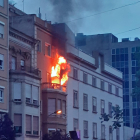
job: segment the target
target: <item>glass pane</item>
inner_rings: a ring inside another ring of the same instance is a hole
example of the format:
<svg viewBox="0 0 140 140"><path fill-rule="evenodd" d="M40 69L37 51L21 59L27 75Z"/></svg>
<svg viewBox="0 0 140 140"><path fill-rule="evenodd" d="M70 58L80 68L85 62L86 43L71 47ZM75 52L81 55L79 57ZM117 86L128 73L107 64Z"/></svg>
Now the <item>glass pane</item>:
<svg viewBox="0 0 140 140"><path fill-rule="evenodd" d="M112 49L112 54L115 54L115 49Z"/></svg>

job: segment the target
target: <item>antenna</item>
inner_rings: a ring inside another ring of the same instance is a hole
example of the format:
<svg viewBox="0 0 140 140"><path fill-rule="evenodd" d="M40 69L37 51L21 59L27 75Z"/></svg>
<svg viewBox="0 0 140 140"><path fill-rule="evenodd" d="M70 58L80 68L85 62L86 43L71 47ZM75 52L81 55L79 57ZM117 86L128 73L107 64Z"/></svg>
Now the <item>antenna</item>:
<svg viewBox="0 0 140 140"><path fill-rule="evenodd" d="M23 13L24 11L24 0L22 0L23 4Z"/></svg>
<svg viewBox="0 0 140 140"><path fill-rule="evenodd" d="M38 15L41 20L41 18L40 7L39 8L39 15Z"/></svg>

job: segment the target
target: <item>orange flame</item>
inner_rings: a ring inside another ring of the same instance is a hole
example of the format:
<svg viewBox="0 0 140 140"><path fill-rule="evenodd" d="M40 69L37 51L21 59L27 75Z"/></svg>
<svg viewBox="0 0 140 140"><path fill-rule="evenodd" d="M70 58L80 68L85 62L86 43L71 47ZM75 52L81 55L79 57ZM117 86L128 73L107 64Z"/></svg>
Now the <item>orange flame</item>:
<svg viewBox="0 0 140 140"><path fill-rule="evenodd" d="M68 80L68 74L70 71L70 66L67 62L65 58L63 56L59 56L57 53L56 58L56 62L55 66L52 66L51 75L52 79L52 83L57 83L60 84L61 82L61 85L64 85ZM59 79L58 81L59 78L60 80L61 81L58 83Z"/></svg>

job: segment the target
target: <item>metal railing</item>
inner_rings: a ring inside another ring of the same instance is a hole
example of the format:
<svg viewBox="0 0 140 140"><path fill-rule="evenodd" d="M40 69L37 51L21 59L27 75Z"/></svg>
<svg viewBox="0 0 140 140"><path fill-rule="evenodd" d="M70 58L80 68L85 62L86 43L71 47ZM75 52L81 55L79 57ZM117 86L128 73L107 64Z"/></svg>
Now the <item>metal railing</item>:
<svg viewBox="0 0 140 140"><path fill-rule="evenodd" d="M46 83L42 83L42 88L45 89L45 88L54 89L63 90L61 91L66 92L66 86L61 85L56 83L50 83L44 82Z"/></svg>
<svg viewBox="0 0 140 140"><path fill-rule="evenodd" d="M9 70L14 71L24 71L35 75L41 77L41 71L39 71L39 70L32 67L32 66L23 65L22 66L20 62L15 63L11 62L9 62Z"/></svg>

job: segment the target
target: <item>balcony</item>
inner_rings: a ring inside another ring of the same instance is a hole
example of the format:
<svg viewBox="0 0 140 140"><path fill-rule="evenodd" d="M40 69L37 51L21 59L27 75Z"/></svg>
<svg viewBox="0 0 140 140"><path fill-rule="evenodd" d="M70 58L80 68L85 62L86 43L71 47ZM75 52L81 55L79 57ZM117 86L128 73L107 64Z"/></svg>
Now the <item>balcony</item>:
<svg viewBox="0 0 140 140"><path fill-rule="evenodd" d="M41 72L37 69L34 68L30 66L24 65L26 64L22 65L20 64L22 63L17 62L19 63L15 63L9 62L9 71L12 72L26 72L32 74L36 76L41 77Z"/></svg>
<svg viewBox="0 0 140 140"><path fill-rule="evenodd" d="M42 89L45 90L45 89L49 90L54 89L52 90L57 90L62 92L66 92L66 86L65 86L58 84L54 83L50 83L44 82L46 83L42 83Z"/></svg>

